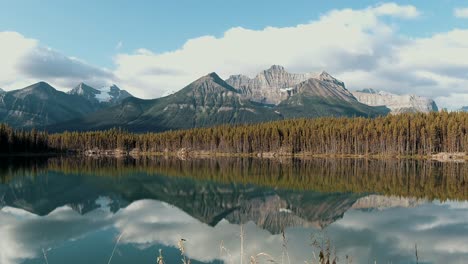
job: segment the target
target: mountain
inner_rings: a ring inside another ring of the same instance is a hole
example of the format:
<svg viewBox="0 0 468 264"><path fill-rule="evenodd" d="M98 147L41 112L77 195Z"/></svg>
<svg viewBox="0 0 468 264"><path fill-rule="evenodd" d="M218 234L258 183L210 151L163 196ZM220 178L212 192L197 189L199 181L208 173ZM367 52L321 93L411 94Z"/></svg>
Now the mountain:
<svg viewBox="0 0 468 264"><path fill-rule="evenodd" d="M128 98L118 105L103 110L85 117L52 127L53 130L63 130L69 128L75 130L104 129L114 127L121 127L133 131L162 131L166 130L208 126L226 123L245 123L279 119L279 115L264 107L260 107L249 101L244 99L238 91L221 79L216 73L211 73L198 79L181 90L166 97L150 100L145 100L133 98Z"/></svg>
<svg viewBox="0 0 468 264"><path fill-rule="evenodd" d="M460 110L460 111L467 112L468 112L468 106L463 106Z"/></svg>
<svg viewBox="0 0 468 264"><path fill-rule="evenodd" d="M318 78L312 78L298 84L287 91L288 97L284 100L276 107L278 112L282 114L285 118L299 117L330 116L375 116L379 114L387 113L387 108L376 108L365 105L357 101L351 93L345 88L343 83L335 79L326 73L321 73Z"/></svg>
<svg viewBox="0 0 468 264"><path fill-rule="evenodd" d="M2 89L0 87L0 95L5 94L3 93L7 93Z"/></svg>
<svg viewBox="0 0 468 264"><path fill-rule="evenodd" d="M87 100L79 96L67 94L57 90L45 82L40 82L22 89L6 92L0 96L0 122L7 123L13 127L28 128L42 128L49 125L71 119L74 119L97 110L98 108Z"/></svg>
<svg viewBox="0 0 468 264"><path fill-rule="evenodd" d="M426 199L423 199L412 197L388 196L375 194L371 194L364 197L359 198L352 206L353 209L372 210L384 210L390 208L401 207L408 208L412 208L428 202Z"/></svg>
<svg viewBox="0 0 468 264"><path fill-rule="evenodd" d="M115 104L119 103L125 99L133 96L125 90L122 90L114 84L114 85L107 87L103 87L99 89L94 88L84 83L80 83L80 84L68 92L68 94L77 95L81 96L95 103L111 104Z"/></svg>
<svg viewBox="0 0 468 264"><path fill-rule="evenodd" d="M298 117L343 116L375 116L385 114L389 111L383 107L371 107L358 102L350 92L345 88L343 83L324 72L311 78L308 74L300 75L286 73L281 66L274 66L258 75L258 80L263 80L271 85L266 88L262 86L240 86L234 82L232 76L226 81L222 80L216 73L211 73L198 79L179 91L166 97L150 100L144 100L133 98L127 98L119 104L75 120L49 127L51 131L104 129L115 127L121 127L133 132L160 131L217 125L227 123L231 124L250 123ZM269 103L278 96L282 98L276 105ZM270 96L268 100L259 100L258 94ZM286 89L278 87L292 86Z"/></svg>
<svg viewBox="0 0 468 264"><path fill-rule="evenodd" d="M278 104L288 97L287 92L292 87L300 83L316 76L317 75L312 73L300 74L287 73L283 66L273 65L268 69L261 72L252 79L244 75L232 75L225 81L230 85L236 88L247 98L256 102L268 104Z"/></svg>
<svg viewBox="0 0 468 264"><path fill-rule="evenodd" d="M414 95L398 95L386 92L374 90L375 89L363 89L365 90L356 91L352 93L356 99L362 103L372 106L384 106L390 109L392 114L403 113L408 113L421 112L425 113L433 111L438 111L438 108L435 102L431 99Z"/></svg>

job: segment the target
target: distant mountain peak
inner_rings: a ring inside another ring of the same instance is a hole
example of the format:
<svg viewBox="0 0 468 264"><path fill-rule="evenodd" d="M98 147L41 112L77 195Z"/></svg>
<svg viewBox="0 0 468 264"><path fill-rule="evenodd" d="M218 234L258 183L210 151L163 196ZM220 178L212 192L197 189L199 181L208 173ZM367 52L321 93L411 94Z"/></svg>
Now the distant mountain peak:
<svg viewBox="0 0 468 264"><path fill-rule="evenodd" d="M215 79L221 79L217 73L216 72L212 72L208 74L205 76L208 77Z"/></svg>
<svg viewBox="0 0 468 264"><path fill-rule="evenodd" d="M0 89L0 95L6 93L1 87Z"/></svg>
<svg viewBox="0 0 468 264"><path fill-rule="evenodd" d="M244 75L233 75L228 78L226 82L243 93L250 100L257 102L269 104L278 104L288 98L288 91L290 91L297 85L310 79L315 79L320 81L333 83L335 88L338 90L346 90L343 82L339 81L328 73L324 71L320 73L288 73L282 65L272 65L271 67L257 74L255 78L252 79Z"/></svg>
<svg viewBox="0 0 468 264"><path fill-rule="evenodd" d="M19 92L18 95L34 93L45 95L46 94L50 94L56 92L57 92L57 90L49 84L46 82L41 81L26 87L18 91Z"/></svg>
<svg viewBox="0 0 468 264"><path fill-rule="evenodd" d="M82 95L86 97L94 97L95 94L99 94L100 92L96 89L82 82L81 82L74 88L67 93L77 95Z"/></svg>
<svg viewBox="0 0 468 264"><path fill-rule="evenodd" d="M400 95L384 91L375 90L375 89L368 88L366 89L360 90L352 92L356 99L362 103L371 106L384 106L390 109L392 113L423 112L425 113L433 111L438 111L438 108L436 104L432 99L412 94L404 94Z"/></svg>
<svg viewBox="0 0 468 264"><path fill-rule="evenodd" d="M327 72L326 71L322 71L317 78L323 81L333 82L334 83L345 88L344 82L341 81L337 79Z"/></svg>
<svg viewBox="0 0 468 264"><path fill-rule="evenodd" d="M268 69L264 71L267 72L286 72L286 71L284 67L280 65L273 65Z"/></svg>
<svg viewBox="0 0 468 264"><path fill-rule="evenodd" d="M77 95L84 97L89 100L93 101L97 101L100 103L118 103L124 99L133 96L124 90L121 90L115 83L110 86L106 87L102 87L98 89L92 87L82 82L74 88L67 93Z"/></svg>
<svg viewBox="0 0 468 264"><path fill-rule="evenodd" d="M358 92L363 93L374 94L378 94L379 92L379 91L372 88L366 88L364 89L355 91Z"/></svg>
<svg viewBox="0 0 468 264"><path fill-rule="evenodd" d="M226 90L224 89L234 92L238 93L237 92L233 87L221 78L220 77L216 72L213 72L201 77L190 84L184 89L203 91L210 91L212 92L220 90Z"/></svg>

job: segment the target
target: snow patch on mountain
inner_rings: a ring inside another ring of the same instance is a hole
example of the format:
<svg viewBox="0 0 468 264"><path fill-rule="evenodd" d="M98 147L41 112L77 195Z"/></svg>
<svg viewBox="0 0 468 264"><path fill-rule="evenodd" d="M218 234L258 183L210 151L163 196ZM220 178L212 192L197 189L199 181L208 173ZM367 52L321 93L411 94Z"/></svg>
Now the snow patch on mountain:
<svg viewBox="0 0 468 264"><path fill-rule="evenodd" d="M95 98L100 102L109 102L111 101L113 97L110 95L111 89L111 87L102 87L97 89L100 93L95 95Z"/></svg>
<svg viewBox="0 0 468 264"><path fill-rule="evenodd" d="M118 103L124 99L133 96L124 90L122 90L114 84L114 85L102 87L97 89L87 85L81 82L78 86L69 91L69 94L79 95L88 99L92 101L96 101L100 103Z"/></svg>

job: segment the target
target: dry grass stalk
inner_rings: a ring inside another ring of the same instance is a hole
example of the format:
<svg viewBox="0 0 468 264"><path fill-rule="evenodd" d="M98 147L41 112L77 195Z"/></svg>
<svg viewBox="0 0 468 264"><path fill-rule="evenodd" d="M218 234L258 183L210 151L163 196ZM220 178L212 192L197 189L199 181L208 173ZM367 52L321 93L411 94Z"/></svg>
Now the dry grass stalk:
<svg viewBox="0 0 468 264"><path fill-rule="evenodd" d="M220 258L224 257L223 256L223 252L226 253L227 257L228 257L229 261L230 264L234 264L232 256L230 252L224 245L224 241L221 241L220 248Z"/></svg>
<svg viewBox="0 0 468 264"><path fill-rule="evenodd" d="M157 258L157 264L165 264L163 255L162 254L162 249L159 249L159 256Z"/></svg>
<svg viewBox="0 0 468 264"><path fill-rule="evenodd" d="M241 224L240 227L240 248L241 246L240 251L240 264L243 264L244 252L244 231L243 224Z"/></svg>
<svg viewBox="0 0 468 264"><path fill-rule="evenodd" d="M250 264L257 264L259 263L258 260L260 257L266 257L267 262L273 263L277 263L272 256L266 253L262 252L250 257Z"/></svg>
<svg viewBox="0 0 468 264"><path fill-rule="evenodd" d="M184 243L186 240L182 238L183 239L180 239L178 243L178 247L182 257L182 263L185 264L189 264L191 263L190 259L187 258L185 254L185 247Z"/></svg>
<svg viewBox="0 0 468 264"><path fill-rule="evenodd" d="M46 264L49 264L46 252L43 247L42 250L42 251L44 259Z"/></svg>
<svg viewBox="0 0 468 264"><path fill-rule="evenodd" d="M287 241L285 233L284 228L282 228L282 242L283 240L282 249L282 264L284 263L284 259L285 255L286 255L288 262L288 264L290 264L290 257L288 251L287 245L288 241Z"/></svg>
<svg viewBox="0 0 468 264"><path fill-rule="evenodd" d="M108 264L110 264L113 257L116 249L118 245L119 241L120 241L124 234L123 230L122 232L117 239L112 252L110 257L108 261Z"/></svg>

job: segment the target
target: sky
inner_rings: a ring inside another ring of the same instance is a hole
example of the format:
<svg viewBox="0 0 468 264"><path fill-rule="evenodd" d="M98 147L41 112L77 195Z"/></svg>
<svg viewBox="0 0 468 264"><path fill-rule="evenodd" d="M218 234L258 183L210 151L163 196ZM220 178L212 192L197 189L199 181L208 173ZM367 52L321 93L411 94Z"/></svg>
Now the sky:
<svg viewBox="0 0 468 264"><path fill-rule="evenodd" d="M198 78L211 72L217 72L224 79L235 73L252 76L274 64L282 65L290 72L314 72L324 70L343 81L350 90L372 88L400 94L408 93L434 98L439 106L454 109L468 103L468 1L428 0L383 2L379 1L261 1L218 1L214 0L194 1L140 1L106 0L98 1L20 0L12 1L0 0L0 88L7 90L18 89L38 81L45 81L61 90L68 90L82 82L95 86L102 86L114 83L138 97L153 98L178 90Z"/></svg>

